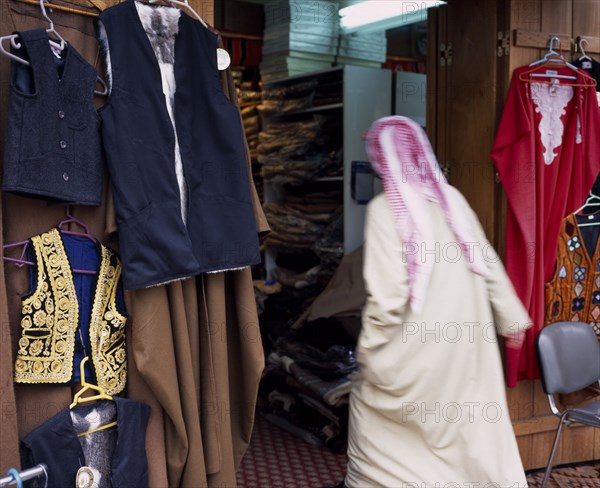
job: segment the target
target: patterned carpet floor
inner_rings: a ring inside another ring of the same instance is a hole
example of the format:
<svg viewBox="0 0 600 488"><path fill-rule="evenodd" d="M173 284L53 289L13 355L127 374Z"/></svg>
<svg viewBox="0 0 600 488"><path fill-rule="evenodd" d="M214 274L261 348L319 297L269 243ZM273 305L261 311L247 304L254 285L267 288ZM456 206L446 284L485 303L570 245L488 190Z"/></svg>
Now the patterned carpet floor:
<svg viewBox="0 0 600 488"><path fill-rule="evenodd" d="M574 466L555 467L552 471L549 483L547 488L600 488L600 461L593 462ZM538 470L533 472L529 472L527 477L529 488L537 488L541 487L544 474L544 470Z"/></svg>
<svg viewBox="0 0 600 488"><path fill-rule="evenodd" d="M324 486L335 486L344 478L347 459L345 455L334 453L328 449L310 445L274 425L261 416L257 415L250 445L237 473L238 488L320 488ZM554 468L548 488L600 488L600 461L580 465ZM540 488L543 477L543 469L527 473L529 488Z"/></svg>
<svg viewBox="0 0 600 488"><path fill-rule="evenodd" d="M238 488L319 488L323 486L334 486L344 479L347 459L344 454L337 454L326 448L310 445L269 422L261 416L257 415L250 445L243 459L237 474Z"/></svg>

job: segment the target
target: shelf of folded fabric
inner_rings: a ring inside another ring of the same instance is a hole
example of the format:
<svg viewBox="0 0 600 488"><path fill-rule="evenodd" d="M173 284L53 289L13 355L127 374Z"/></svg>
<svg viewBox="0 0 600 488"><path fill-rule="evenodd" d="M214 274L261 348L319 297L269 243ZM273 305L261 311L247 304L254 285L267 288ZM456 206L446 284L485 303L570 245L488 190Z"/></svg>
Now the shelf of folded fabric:
<svg viewBox="0 0 600 488"><path fill-rule="evenodd" d="M262 125L257 152L265 187L263 206L272 231L264 238L266 277L254 281L259 311L259 321L267 365L261 387L265 415L269 420L312 443L324 445L342 451L345 445L348 393L351 382L347 372L333 377L294 355L298 348L319 349L318 362L323 362L323 355L333 353L339 347L353 348L360 325L360 309L357 315L321 320L313 317L300 327L295 324L312 309L332 281L342 261L351 256L362 241L364 207L351 199L350 190L352 160L367 160L361 136L375 118L389 114L391 107L391 73L381 70L346 65L303 76L293 76L273 82L263 79L262 102L258 107ZM326 346L313 343L333 328L341 328L351 336L352 340L334 340ZM336 300L341 305L349 300L343 297ZM290 352L289 340L295 345Z"/></svg>
<svg viewBox="0 0 600 488"><path fill-rule="evenodd" d="M387 39L384 31L379 32L365 33L357 32L350 34L340 34L338 50L336 54L336 65L342 65L349 64L370 67L380 68L386 62L387 46Z"/></svg>
<svg viewBox="0 0 600 488"><path fill-rule="evenodd" d="M251 163L252 174L256 189L260 199L263 199L264 186L261 174L261 166L257 159L258 135L261 129L261 118L257 109L261 102L261 92L258 81L255 78L254 70L245 69L240 67L233 67L231 71L238 97L238 102L243 123L245 135L248 146ZM252 79L243 79L248 76Z"/></svg>
<svg viewBox="0 0 600 488"><path fill-rule="evenodd" d="M348 403L352 380L358 367L354 353L355 341L334 318L311 323L301 330L277 339L271 352L268 357L259 392L262 399L261 413L270 421L311 444L326 446L338 452L344 452L346 448L347 434Z"/></svg>
<svg viewBox="0 0 600 488"><path fill-rule="evenodd" d="M266 274L265 280L283 285L278 297L282 302L295 303L297 308L289 307L289 316L280 318L284 324L296 315L301 314L325 286L345 252L353 250L354 243L362 234L362 209L349 200L350 162L343 148L349 147L355 159L365 159L359 135L357 143L344 134L362 134L362 121L371 119L374 113L385 113L384 104L370 100L368 95L357 98L356 93L379 86L384 90L389 83L390 76L378 70L354 67L344 67L325 70L308 76L291 77L272 83L263 83L262 102L257 109L261 117L262 129L258 137L257 159L261 166L261 173L265 186L264 208L272 230L264 241ZM293 269L282 261L309 262L312 258L315 262L299 269ZM328 208L322 206L334 202L335 206Z"/></svg>
<svg viewBox="0 0 600 488"><path fill-rule="evenodd" d="M280 202L268 202L264 204L264 210L271 227L271 233L265 237L265 245L273 251L271 258L273 262L271 269L271 277L286 287L296 290L310 288L312 296L316 296L324 287L332 275L343 255L343 222L342 191L334 188L325 188L320 191L313 190L309 191L302 187L290 187L284 201ZM330 185L339 186L339 181L320 183L321 187ZM308 262L311 266L298 266L294 264ZM298 259L301 255L308 256L313 260L305 259Z"/></svg>
<svg viewBox="0 0 600 488"><path fill-rule="evenodd" d="M277 308L266 304L267 316L261 322L261 330L266 343L265 349L270 351L260 387L261 411L269 421L312 444L323 445L339 452L345 451L347 432L348 395L357 370L355 348L360 329L362 309L367 296L362 277L363 256L362 247L344 257L326 287L299 318L283 327L277 316ZM273 293L268 300L278 296Z"/></svg>
<svg viewBox="0 0 600 488"><path fill-rule="evenodd" d="M339 23L337 19L338 2L316 1L299 3L294 0L287 1L270 3L265 5L265 27L263 35L261 73L264 82L276 81L291 76L304 74L319 71L331 67L335 59L339 38Z"/></svg>

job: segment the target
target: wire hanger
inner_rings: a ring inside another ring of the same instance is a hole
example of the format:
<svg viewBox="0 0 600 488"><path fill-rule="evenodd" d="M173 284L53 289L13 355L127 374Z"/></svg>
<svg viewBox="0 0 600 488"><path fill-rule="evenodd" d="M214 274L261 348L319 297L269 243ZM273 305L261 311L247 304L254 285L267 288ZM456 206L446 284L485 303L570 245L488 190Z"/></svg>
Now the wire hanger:
<svg viewBox="0 0 600 488"><path fill-rule="evenodd" d="M530 64L531 69L520 73L519 78L520 81L530 83L538 83L554 85L591 87L596 85L596 80L570 63L558 52L553 49L555 40L560 49L560 40L557 36L553 36L550 40L550 46L548 51L543 58ZM549 72L543 73L539 73L536 71L546 68L553 68L556 67L567 67L574 71L575 75L567 75ZM581 76L585 81L582 83L559 82L559 80L578 80ZM533 77L540 78L552 78L548 81L532 79Z"/></svg>
<svg viewBox="0 0 600 488"><path fill-rule="evenodd" d="M45 20L49 23L49 27L46 32L55 36L56 41L49 37L49 44L56 50L62 52L68 43L62 37L55 28L52 20L48 15L44 5L46 0L39 0L40 9ZM14 49L21 49L22 45L19 41L19 37L18 34L9 35L0 37L0 52L6 56L26 66L31 66L30 62L12 53L4 47L4 42L10 39L10 43ZM97 81L103 89L94 91L95 94L105 96L108 94L108 87L104 80L98 75L97 77Z"/></svg>
<svg viewBox="0 0 600 488"><path fill-rule="evenodd" d="M586 60L591 61L592 61L592 57L591 59L585 52L583 45L584 43L587 45L589 44L586 38L580 37L578 43L577 43L580 53L581 51L581 55L578 59L578 61Z"/></svg>

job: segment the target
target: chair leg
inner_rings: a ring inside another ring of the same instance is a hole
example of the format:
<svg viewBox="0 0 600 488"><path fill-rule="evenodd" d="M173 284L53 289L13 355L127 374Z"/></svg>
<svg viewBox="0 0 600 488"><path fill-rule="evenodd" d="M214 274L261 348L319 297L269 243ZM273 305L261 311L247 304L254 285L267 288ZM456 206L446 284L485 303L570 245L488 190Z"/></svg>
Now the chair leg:
<svg viewBox="0 0 600 488"><path fill-rule="evenodd" d="M552 469L552 465L556 452L563 427L567 421L568 411L562 414L560 418L559 425L556 432L551 452L549 458L544 477L542 483L542 488L546 488Z"/></svg>

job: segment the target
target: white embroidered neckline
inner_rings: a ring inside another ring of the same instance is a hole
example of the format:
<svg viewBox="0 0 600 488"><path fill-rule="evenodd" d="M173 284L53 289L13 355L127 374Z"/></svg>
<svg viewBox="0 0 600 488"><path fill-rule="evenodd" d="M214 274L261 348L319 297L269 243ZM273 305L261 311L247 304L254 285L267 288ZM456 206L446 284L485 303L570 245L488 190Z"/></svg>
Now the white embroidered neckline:
<svg viewBox="0 0 600 488"><path fill-rule="evenodd" d="M541 83L531 83L531 90L532 99L536 106L535 111L541 114L541 120L538 128L540 133L542 143L544 147L544 161L546 165L551 165L557 155L555 149L561 146L564 132L564 126L561 118L566 112L565 108L572 98L574 92L573 87L564 85L552 85Z"/></svg>

